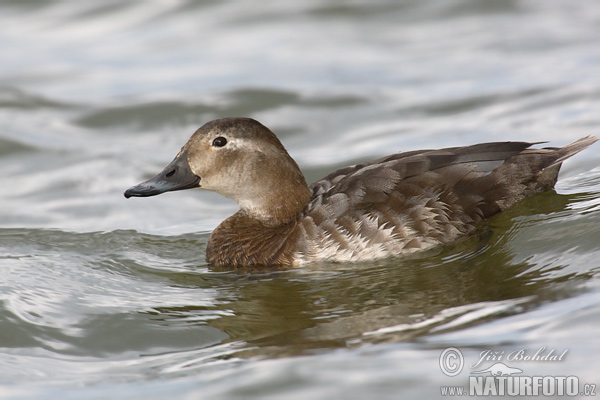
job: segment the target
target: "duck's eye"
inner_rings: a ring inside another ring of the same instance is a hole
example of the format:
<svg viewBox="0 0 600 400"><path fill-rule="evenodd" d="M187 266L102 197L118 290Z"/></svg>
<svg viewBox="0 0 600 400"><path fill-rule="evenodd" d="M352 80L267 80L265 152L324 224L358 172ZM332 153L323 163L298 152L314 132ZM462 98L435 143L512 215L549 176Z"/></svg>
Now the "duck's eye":
<svg viewBox="0 0 600 400"><path fill-rule="evenodd" d="M214 139L212 143L212 146L217 147L222 147L226 145L227 143L227 139L223 137L218 137Z"/></svg>

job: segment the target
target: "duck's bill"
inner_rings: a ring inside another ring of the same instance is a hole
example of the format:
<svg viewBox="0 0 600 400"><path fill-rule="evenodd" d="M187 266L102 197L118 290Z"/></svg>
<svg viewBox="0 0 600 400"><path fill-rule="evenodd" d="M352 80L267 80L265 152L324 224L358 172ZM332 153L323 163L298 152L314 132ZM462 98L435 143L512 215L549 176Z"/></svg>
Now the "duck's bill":
<svg viewBox="0 0 600 400"><path fill-rule="evenodd" d="M187 151L182 153L171 162L160 174L125 191L124 195L126 198L135 197L148 197L171 191L174 191L199 187L200 178L191 171L187 159Z"/></svg>

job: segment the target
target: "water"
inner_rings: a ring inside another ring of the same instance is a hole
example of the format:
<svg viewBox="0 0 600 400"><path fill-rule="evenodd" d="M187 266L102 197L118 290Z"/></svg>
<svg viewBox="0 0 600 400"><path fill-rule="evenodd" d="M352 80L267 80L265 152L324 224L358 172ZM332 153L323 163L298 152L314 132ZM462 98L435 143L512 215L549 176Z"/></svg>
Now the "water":
<svg viewBox="0 0 600 400"><path fill-rule="evenodd" d="M251 116L261 121L277 133L312 182L338 167L400 151L499 140L550 141L557 146L589 134L600 134L600 7L593 1L436 1L402 2L387 1L217 2L168 1L151 3L47 1L0 2L0 44L3 56L0 77L0 398L434 398L445 385L466 385L471 368L485 349L507 354L522 349L568 351L562 362L503 360L530 375L577 376L582 383L599 384L600 269L600 145L596 145L565 163L556 191L535 197L490 220L477 236L413 258L360 264L320 265L287 271L214 270L205 264L205 247L211 229L236 210L235 204L216 195L197 191L171 193L151 199L123 199L122 190L161 171L200 124L222 116ZM451 346L462 350L466 367L456 378L445 376L438 365L441 352Z"/></svg>

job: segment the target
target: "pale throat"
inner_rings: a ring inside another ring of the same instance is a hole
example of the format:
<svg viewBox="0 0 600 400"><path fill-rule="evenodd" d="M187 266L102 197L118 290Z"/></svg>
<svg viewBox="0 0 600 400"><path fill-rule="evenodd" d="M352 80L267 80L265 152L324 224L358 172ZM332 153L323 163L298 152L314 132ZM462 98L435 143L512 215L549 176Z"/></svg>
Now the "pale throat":
<svg viewBox="0 0 600 400"><path fill-rule="evenodd" d="M234 198L240 206L240 210L246 214L260 221L270 225L275 225L288 222L292 219L296 218L304 209L307 205L310 199L310 192L308 187L285 185L270 185L270 188L263 188L260 193L254 193L254 195L246 196L239 198Z"/></svg>

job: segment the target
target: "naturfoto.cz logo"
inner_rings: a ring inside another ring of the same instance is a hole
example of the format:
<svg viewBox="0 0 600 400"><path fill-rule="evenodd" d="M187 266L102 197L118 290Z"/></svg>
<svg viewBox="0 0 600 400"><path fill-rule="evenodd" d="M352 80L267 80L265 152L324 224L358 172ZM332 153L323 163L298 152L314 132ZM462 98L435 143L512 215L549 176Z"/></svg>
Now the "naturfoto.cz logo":
<svg viewBox="0 0 600 400"><path fill-rule="evenodd" d="M577 396L596 396L596 384L580 384L578 376L528 376L522 369L509 364L526 361L547 362L561 362L569 350L558 351L542 347L534 352L529 352L525 349L520 349L509 353L486 350L481 352L477 361L470 365L470 369L477 369L469 373L468 380L468 386L441 386L441 392L443 396ZM463 355L459 349L453 347L445 349L440 355L439 365L442 372L449 377L455 377L463 371L465 363Z"/></svg>

